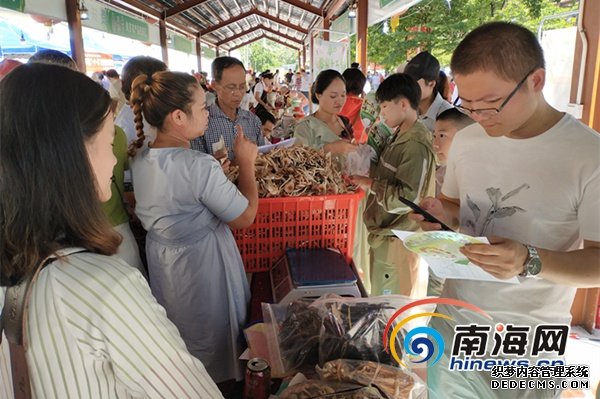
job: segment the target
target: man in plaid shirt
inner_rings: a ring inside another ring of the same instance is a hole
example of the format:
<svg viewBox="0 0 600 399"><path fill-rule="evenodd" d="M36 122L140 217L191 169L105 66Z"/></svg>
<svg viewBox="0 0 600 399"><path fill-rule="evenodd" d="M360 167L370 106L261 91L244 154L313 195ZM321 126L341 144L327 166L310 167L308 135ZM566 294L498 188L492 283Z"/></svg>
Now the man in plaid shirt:
<svg viewBox="0 0 600 399"><path fill-rule="evenodd" d="M233 148L234 139L236 132L236 126L240 125L247 138L260 146L265 144L261 131L261 123L258 117L251 112L241 109L240 105L247 90L246 78L246 71L241 61L233 57L217 57L212 64L212 74L213 78L212 85L217 95L216 103L208 107L209 113L208 126L205 135L191 141L191 148L209 154L214 154L213 144L218 143L222 136L230 160L234 159Z"/></svg>

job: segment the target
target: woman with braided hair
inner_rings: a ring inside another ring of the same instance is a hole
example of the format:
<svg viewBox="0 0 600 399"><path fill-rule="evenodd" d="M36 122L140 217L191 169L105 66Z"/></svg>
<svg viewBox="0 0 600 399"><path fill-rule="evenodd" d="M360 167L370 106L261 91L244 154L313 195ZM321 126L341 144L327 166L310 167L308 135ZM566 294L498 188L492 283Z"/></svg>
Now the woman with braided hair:
<svg viewBox="0 0 600 399"><path fill-rule="evenodd" d="M183 73L167 71L138 76L133 82L131 98L139 139L131 145L133 179L137 203L135 212L148 232L146 244L150 284L157 299L166 309L168 316L178 328L190 352L201 360L214 380L220 382L243 379L243 370L238 360L240 351L237 338L245 322L249 291L241 257L230 229L246 227L252 223L256 214L258 201L254 164L257 153L256 145L247 140L239 127L234 146L235 158L240 167L239 189L226 178L219 162L213 156L190 149L190 141L204 134L208 120L204 92L193 76ZM158 129L156 139L138 152L144 143L143 120Z"/></svg>

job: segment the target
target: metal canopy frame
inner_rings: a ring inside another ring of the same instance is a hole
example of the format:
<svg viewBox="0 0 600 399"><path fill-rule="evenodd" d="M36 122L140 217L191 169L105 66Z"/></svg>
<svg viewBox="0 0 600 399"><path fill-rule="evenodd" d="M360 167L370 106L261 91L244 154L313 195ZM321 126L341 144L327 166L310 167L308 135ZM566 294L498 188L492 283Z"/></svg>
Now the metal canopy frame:
<svg viewBox="0 0 600 399"><path fill-rule="evenodd" d="M258 36L243 42L232 47L228 49L228 51L232 51L238 48L245 46L262 39L266 39L280 44L295 50L299 50L299 48L293 46L288 43L286 43L275 38L268 36L264 34L262 34Z"/></svg>
<svg viewBox="0 0 600 399"><path fill-rule="evenodd" d="M163 28L170 28L215 47L223 46L258 30L262 31L264 37L271 39L266 33L277 35L277 41L295 49L294 44L302 44L306 39L310 30L324 20L335 18L335 13L349 4L352 0L101 0L114 6L145 15L149 19L160 23Z"/></svg>

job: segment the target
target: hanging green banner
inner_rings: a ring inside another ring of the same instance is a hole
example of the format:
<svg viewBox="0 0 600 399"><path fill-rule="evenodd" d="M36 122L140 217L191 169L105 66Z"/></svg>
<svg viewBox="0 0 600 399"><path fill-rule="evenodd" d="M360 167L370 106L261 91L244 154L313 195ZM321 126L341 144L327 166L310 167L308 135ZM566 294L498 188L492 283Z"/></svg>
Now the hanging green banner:
<svg viewBox="0 0 600 399"><path fill-rule="evenodd" d="M191 52L192 54L192 45L191 41L181 36L175 35L174 37L173 44L173 48L176 50L190 54Z"/></svg>
<svg viewBox="0 0 600 399"><path fill-rule="evenodd" d="M202 56L203 56L208 59L213 59L216 57L216 53L214 49L210 47L209 48L206 44L202 44Z"/></svg>
<svg viewBox="0 0 600 399"><path fill-rule="evenodd" d="M338 17L331 23L330 30L333 31L346 33L350 35L355 33L355 22L356 18L348 18L348 10ZM339 39L330 35L330 36L330 40L335 41Z"/></svg>
<svg viewBox="0 0 600 399"><path fill-rule="evenodd" d="M0 8L6 8L22 12L24 9L25 4L25 0L0 0Z"/></svg>
<svg viewBox="0 0 600 399"><path fill-rule="evenodd" d="M149 30L148 25L146 22L109 9L103 9L103 24L105 27L107 32L118 35L145 42L149 41Z"/></svg>

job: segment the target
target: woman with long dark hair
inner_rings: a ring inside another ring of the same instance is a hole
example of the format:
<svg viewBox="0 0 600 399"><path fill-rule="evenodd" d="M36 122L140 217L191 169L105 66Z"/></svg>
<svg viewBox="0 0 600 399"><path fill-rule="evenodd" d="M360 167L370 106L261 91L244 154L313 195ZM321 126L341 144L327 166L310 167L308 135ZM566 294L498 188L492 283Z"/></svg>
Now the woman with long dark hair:
<svg viewBox="0 0 600 399"><path fill-rule="evenodd" d="M31 284L28 306L23 313L23 344L30 383L15 388L31 387L33 397L56 398L183 397L222 397L202 364L188 352L174 325L167 318L164 310L156 301L141 273L115 256L120 239L103 215L100 204L110 197L112 170L116 161L112 149L114 130L110 98L103 88L81 73L57 65L31 64L18 67L0 83L0 307L12 300L17 287L38 271ZM0 349L0 397L12 397L11 363L16 364L13 353L9 354L7 338L3 337ZM14 316L12 304L2 317L12 320ZM13 336L10 325L6 322L7 336Z"/></svg>

